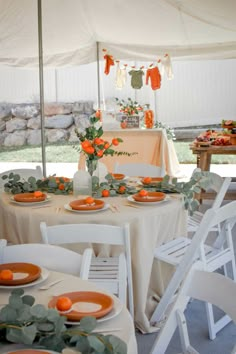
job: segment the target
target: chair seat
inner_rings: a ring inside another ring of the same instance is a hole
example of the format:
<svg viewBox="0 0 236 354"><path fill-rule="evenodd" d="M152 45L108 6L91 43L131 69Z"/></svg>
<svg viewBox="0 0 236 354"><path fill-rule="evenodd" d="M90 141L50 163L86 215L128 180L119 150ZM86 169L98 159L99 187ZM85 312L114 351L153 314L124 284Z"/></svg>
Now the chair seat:
<svg viewBox="0 0 236 354"><path fill-rule="evenodd" d="M157 259L168 263L174 265L172 266L177 266L181 261L188 248L191 243L191 239L184 237L179 237L164 244L157 248L154 253ZM232 260L231 251L229 248L223 249L218 249L210 245L204 244L204 252L206 260L206 266L209 271L215 271L228 262ZM201 258L197 255L194 260L198 260Z"/></svg>

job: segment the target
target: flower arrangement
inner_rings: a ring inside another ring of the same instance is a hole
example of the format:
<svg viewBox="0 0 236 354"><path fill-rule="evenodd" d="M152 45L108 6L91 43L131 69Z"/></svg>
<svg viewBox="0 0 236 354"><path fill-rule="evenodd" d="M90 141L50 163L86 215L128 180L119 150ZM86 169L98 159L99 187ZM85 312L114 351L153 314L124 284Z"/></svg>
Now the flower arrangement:
<svg viewBox="0 0 236 354"><path fill-rule="evenodd" d="M117 147L121 143L124 141L120 138L113 138L111 143L103 139L102 140L103 130L101 125L98 126L100 119L99 113L94 115L96 116L91 116L89 122L90 120L90 125L86 128L84 132L80 132L76 129L75 131L80 141L79 152L85 154L88 171L92 176L95 169L96 169L98 160L104 156L111 155L111 156L115 155L119 156L120 155L124 155L131 156L137 153L131 153L119 151L115 151L113 147Z"/></svg>
<svg viewBox="0 0 236 354"><path fill-rule="evenodd" d="M133 115L137 115L138 113L143 111L143 109L142 105L138 104L138 102L136 101L134 101L130 98L127 99L127 101L121 100L118 99L118 98L114 98L116 99L116 103L118 104L120 108L120 112L121 112L128 115L129 116Z"/></svg>
<svg viewBox="0 0 236 354"><path fill-rule="evenodd" d="M97 320L93 317L84 317L80 322L79 326L68 328L65 325L67 318L63 316L55 309L49 309L39 304L34 304L35 298L30 295L24 295L24 289L14 289L10 295L8 304L1 308L0 313L0 333L1 343L6 342L16 343L35 346L35 348L46 349L58 352L62 352L63 348L71 348L82 353L123 354L127 354L127 344L117 337L112 335L105 335L93 331L96 327Z"/></svg>

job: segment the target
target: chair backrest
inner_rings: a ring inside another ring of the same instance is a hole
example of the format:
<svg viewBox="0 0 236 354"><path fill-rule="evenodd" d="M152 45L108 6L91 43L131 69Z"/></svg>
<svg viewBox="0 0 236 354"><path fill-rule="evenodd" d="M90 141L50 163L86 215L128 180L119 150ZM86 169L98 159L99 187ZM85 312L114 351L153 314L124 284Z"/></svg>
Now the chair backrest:
<svg viewBox="0 0 236 354"><path fill-rule="evenodd" d="M199 253L202 243L205 242L209 232L214 226L222 223L222 232L225 232L228 228L232 228L236 221L236 200L217 209L213 208L208 209L203 216L202 220L190 243L181 261L177 267L175 272L168 285L160 301L151 318L151 322L156 322L160 320L163 316L167 308L167 307L192 264L197 257Z"/></svg>
<svg viewBox="0 0 236 354"><path fill-rule="evenodd" d="M7 246L5 241L0 239L0 263L23 262L27 262L39 265L39 266L44 267L50 270L71 274L79 276L84 279L88 278L89 267L91 262L92 250L86 250L83 255L62 247L46 244L27 244L11 245Z"/></svg>
<svg viewBox="0 0 236 354"><path fill-rule="evenodd" d="M45 222L41 222L40 226L42 237L44 243L57 244L76 244L85 243L102 244L119 246L123 246L124 251L126 260L127 270L127 276L129 284L130 292L133 293L132 284L131 252L130 247L130 235L129 224L127 223L121 226L108 225L102 224L66 224L50 226L47 226Z"/></svg>
<svg viewBox="0 0 236 354"><path fill-rule="evenodd" d="M214 191L216 194L216 196L213 202L212 207L213 208L219 208L221 205L224 199L226 193L230 185L232 178L230 177L222 177L219 175L215 173L211 172L209 172L209 176L211 181L211 187L208 189L206 189L206 192L210 192ZM193 171L192 175L193 177L194 173L201 172L201 169L197 168Z"/></svg>
<svg viewBox="0 0 236 354"><path fill-rule="evenodd" d="M236 308L235 304L236 292L236 283L231 279L225 276L215 272L208 272L202 269L202 265L198 262L191 266L185 277L177 294L173 305L169 313L165 322L162 327L152 348L151 354L164 354L177 327L179 325L181 341L183 352L199 353L190 345L187 328L186 321L184 313L190 298L206 302L216 306L229 315L232 320L236 322Z"/></svg>
<svg viewBox="0 0 236 354"><path fill-rule="evenodd" d="M18 169L14 169L2 172L1 174L0 172L0 187L3 187L6 182L6 180L3 180L1 176L8 175L12 172L15 174L19 174L22 180L23 179L27 179L32 176L33 177L34 177L37 179L42 179L43 177L43 173L41 167L42 166L37 165L35 169L26 168Z"/></svg>
<svg viewBox="0 0 236 354"><path fill-rule="evenodd" d="M155 165L144 163L135 163L121 164L115 163L114 169L114 173L121 173L131 177L138 176L160 177L164 176L165 174L164 170L160 167Z"/></svg>

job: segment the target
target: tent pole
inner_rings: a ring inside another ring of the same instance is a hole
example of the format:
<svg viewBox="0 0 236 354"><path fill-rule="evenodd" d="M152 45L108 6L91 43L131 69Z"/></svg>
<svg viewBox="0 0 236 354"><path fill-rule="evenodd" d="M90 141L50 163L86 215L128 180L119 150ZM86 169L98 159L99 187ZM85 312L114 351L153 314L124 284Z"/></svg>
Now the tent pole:
<svg viewBox="0 0 236 354"><path fill-rule="evenodd" d="M97 80L98 88L97 92L98 96L97 95L98 105L98 109L101 109L101 102L100 85L100 71L99 54L99 42L96 42L97 50Z"/></svg>
<svg viewBox="0 0 236 354"><path fill-rule="evenodd" d="M42 5L41 0L38 0L38 40L39 60L39 72L40 98L40 102L41 122L41 138L42 154L42 158L43 174L45 178L46 176L46 167L45 148L45 144L44 123L44 90L43 69L43 58L42 37Z"/></svg>

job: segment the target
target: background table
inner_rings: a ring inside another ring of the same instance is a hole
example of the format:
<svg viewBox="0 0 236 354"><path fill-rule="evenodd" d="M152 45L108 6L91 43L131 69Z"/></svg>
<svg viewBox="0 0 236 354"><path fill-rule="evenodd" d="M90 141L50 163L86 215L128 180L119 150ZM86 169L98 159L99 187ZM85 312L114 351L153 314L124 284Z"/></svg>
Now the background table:
<svg viewBox="0 0 236 354"><path fill-rule="evenodd" d="M74 199L74 196L69 196L51 195L51 202L44 208L38 208L19 206L10 202L10 195L3 193L0 202L0 237L4 238L13 243L18 243L41 242L41 235L39 225L41 221L45 221L49 225L75 223L90 223L120 225L128 222L130 225L132 267L134 294L135 320L137 326L144 332L150 332L156 330L156 328L151 328L148 319L152 310L152 296L149 291L152 290L158 296L162 295L163 288L162 283L163 279L159 279L159 273L155 269L153 277L152 272L154 257L154 248L177 235L186 235L186 222L187 216L186 212L183 208L181 198L175 195L171 196L169 201L163 202L155 206L142 206L135 208L126 206L126 198L118 197L106 198L105 202L118 205L120 212L114 213L109 209L101 212L84 214L65 211L63 205ZM106 252L108 250L103 247L102 251ZM116 249L112 249L111 253L116 252Z"/></svg>
<svg viewBox="0 0 236 354"><path fill-rule="evenodd" d="M93 284L89 282L74 276L50 271L49 277L43 284L44 285L58 279L63 279L63 281L52 287L47 290L39 290L42 283L38 285L24 288L25 294L29 294L35 297L35 304L42 304L47 307L49 301L51 300L52 296L59 295L67 292L82 291L99 291L97 287ZM107 331L103 334L113 334L121 339L127 343L128 350L128 354L137 354L137 345L135 335L133 322L132 318L124 306L120 313L115 317L111 319L97 324L96 330L102 333L102 329ZM5 289L1 289L1 305L7 303L11 291ZM7 345L1 347L0 353L15 349L23 346ZM118 304L120 303L119 299L115 299L116 303ZM112 329L120 329L117 331L112 331Z"/></svg>
<svg viewBox="0 0 236 354"><path fill-rule="evenodd" d="M173 141L167 139L165 130L159 129L121 129L119 130L105 131L102 139L106 139L110 142L114 138L120 137L123 141L115 150L128 152L131 153L135 152L139 153L130 157L125 155L121 156L109 156L105 157L100 160L107 165L109 171L114 171L114 162L125 163L133 162L134 163L140 162L147 163L163 167L167 175L178 177L181 173L180 167L174 146Z"/></svg>
<svg viewBox="0 0 236 354"><path fill-rule="evenodd" d="M205 146L203 147L199 147L194 144L193 144L189 146L193 153L197 155L197 167L201 168L202 171L210 171L211 159L212 155L236 155L236 145L223 146L219 146L211 145L209 147ZM227 200L235 200L236 198L236 191L232 190L227 192L225 198ZM202 193L201 196L205 199L213 199L215 198L215 194L213 193ZM236 169L235 167L234 176L230 176L232 177L236 177Z"/></svg>

